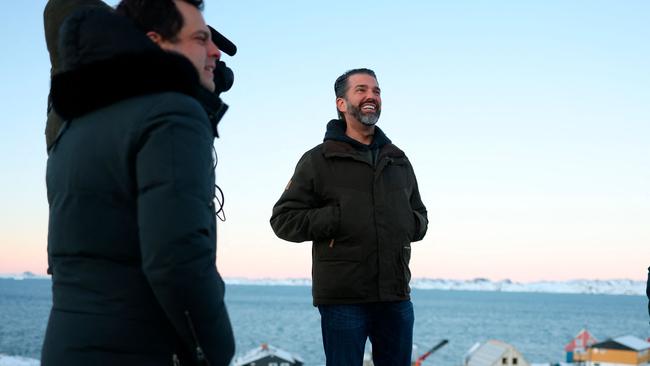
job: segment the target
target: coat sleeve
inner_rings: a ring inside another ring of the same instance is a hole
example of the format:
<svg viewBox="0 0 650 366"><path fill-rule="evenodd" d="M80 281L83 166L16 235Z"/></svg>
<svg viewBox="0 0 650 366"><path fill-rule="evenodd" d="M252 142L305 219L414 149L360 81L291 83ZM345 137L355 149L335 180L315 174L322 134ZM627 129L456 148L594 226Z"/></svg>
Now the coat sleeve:
<svg viewBox="0 0 650 366"><path fill-rule="evenodd" d="M297 165L294 173L285 190L273 208L270 223L275 233L279 238L289 241L298 242L329 239L334 238L339 228L340 216L340 210L338 206L324 203L322 198L315 190L315 172L311 159L311 152L307 152L300 160Z"/></svg>
<svg viewBox="0 0 650 366"><path fill-rule="evenodd" d="M419 241L423 239L427 231L428 227L428 221L427 212L426 208L421 199L417 181L412 165L411 165L409 161L409 169L411 174L411 178L414 183L414 188L411 195L410 200L411 207L412 207L416 225L413 241Z"/></svg>
<svg viewBox="0 0 650 366"><path fill-rule="evenodd" d="M138 217L143 271L161 307L197 364L228 365L234 352L234 343L230 321L224 302L224 284L216 268L215 218L213 205L214 173L212 166L213 135L204 112L195 100L179 94L167 94L149 113L145 123L138 135L135 170L138 194Z"/></svg>

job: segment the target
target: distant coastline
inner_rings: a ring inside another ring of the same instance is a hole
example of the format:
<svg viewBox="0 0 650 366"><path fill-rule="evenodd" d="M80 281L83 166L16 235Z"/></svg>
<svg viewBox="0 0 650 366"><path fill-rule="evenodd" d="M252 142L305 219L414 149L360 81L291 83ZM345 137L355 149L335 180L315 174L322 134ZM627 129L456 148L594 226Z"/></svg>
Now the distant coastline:
<svg viewBox="0 0 650 366"><path fill-rule="evenodd" d="M480 278L469 280L414 278L410 284L411 288L423 290L477 291L508 292L559 293L570 294L596 294L619 295L645 295L646 281L624 279L598 280L581 279L562 281L541 281L525 283L508 280L493 281L485 278ZM254 285L311 286L311 280L306 278L282 279L270 279L226 278L226 283L233 285Z"/></svg>
<svg viewBox="0 0 650 366"><path fill-rule="evenodd" d="M512 292L583 294L632 295L645 296L646 281L624 279L598 280L581 279L561 281L516 282L508 279L504 280L494 281L484 278L478 278L470 280L416 278L411 281L411 288L425 290L476 291ZM311 286L311 279L305 278L287 278L283 279L269 278L256 279L236 277L224 278L227 284L234 285L281 286ZM0 274L0 278L20 280L31 279L49 279L49 276L39 275L29 272L24 272L20 274Z"/></svg>

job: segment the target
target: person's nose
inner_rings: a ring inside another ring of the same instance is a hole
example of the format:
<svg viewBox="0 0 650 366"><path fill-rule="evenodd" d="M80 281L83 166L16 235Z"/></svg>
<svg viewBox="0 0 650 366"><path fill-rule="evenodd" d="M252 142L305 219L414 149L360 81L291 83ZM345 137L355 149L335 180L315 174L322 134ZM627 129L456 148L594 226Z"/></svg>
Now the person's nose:
<svg viewBox="0 0 650 366"><path fill-rule="evenodd" d="M378 102L379 100L379 96L373 92L371 91L367 91L364 96L365 101L371 101Z"/></svg>
<svg viewBox="0 0 650 366"><path fill-rule="evenodd" d="M208 48L208 56L211 57L215 58L216 60L220 60L221 55L221 51L220 50L214 42L214 41L211 40L209 43Z"/></svg>

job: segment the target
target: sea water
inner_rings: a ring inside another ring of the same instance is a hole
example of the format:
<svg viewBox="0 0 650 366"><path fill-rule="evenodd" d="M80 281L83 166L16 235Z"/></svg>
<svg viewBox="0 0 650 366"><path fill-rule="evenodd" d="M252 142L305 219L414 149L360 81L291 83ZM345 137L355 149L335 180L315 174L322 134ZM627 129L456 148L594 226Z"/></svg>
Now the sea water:
<svg viewBox="0 0 650 366"><path fill-rule="evenodd" d="M582 328L586 328L599 340L630 334L645 340L650 334L646 298L642 296L524 293L424 290L415 290L411 293L415 311L414 343L418 346L416 353L423 353L444 338L450 342L428 358L424 365L441 365L456 366L462 364L463 356L473 344L491 339L498 339L514 345L523 354L527 361L537 363L563 361L565 356L563 348ZM311 289L307 286L278 286L228 285L226 299L235 334L238 355L266 343L299 355L307 365L323 365L324 361L321 340L319 312L312 306ZM0 279L0 355L0 365L22 365L23 360L17 357L39 358L51 302L50 281L41 279Z"/></svg>

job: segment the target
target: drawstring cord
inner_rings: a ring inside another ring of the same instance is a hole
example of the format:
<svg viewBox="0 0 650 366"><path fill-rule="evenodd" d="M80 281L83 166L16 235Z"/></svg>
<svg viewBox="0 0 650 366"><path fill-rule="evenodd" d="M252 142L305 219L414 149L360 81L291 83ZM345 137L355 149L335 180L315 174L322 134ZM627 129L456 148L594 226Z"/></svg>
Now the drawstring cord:
<svg viewBox="0 0 650 366"><path fill-rule="evenodd" d="M213 199L217 201L218 205L218 209L215 208L215 214L218 219L223 222L227 221L224 209L225 197L222 189L215 183L215 191ZM218 160L218 156L216 150L213 144L213 170L215 170L217 166Z"/></svg>

